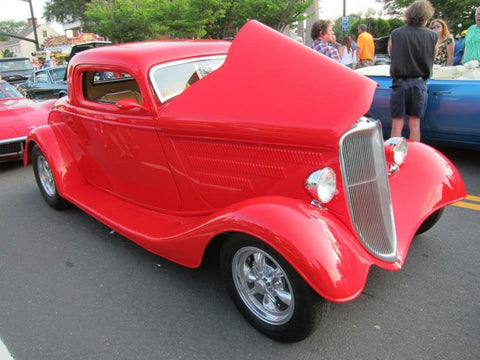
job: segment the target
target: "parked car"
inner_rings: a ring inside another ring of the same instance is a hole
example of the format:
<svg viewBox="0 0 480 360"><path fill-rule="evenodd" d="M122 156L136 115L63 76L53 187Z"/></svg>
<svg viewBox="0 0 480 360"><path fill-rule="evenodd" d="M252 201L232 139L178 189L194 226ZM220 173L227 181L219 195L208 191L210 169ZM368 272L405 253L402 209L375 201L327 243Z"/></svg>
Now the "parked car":
<svg viewBox="0 0 480 360"><path fill-rule="evenodd" d="M56 66L42 69L35 71L24 84L19 85L26 97L33 99L47 99L58 98L67 95L67 84L64 78L66 70L66 65Z"/></svg>
<svg viewBox="0 0 480 360"><path fill-rule="evenodd" d="M480 68L476 68L473 63L471 67L460 66L454 67L434 67L433 77L427 81L429 95L425 115L421 122L421 131L422 141L433 144L447 145L475 149L480 149ZM390 134L391 128L390 102L392 79L389 74L389 65L363 68L356 71L367 76L378 84L371 107L368 111L369 116L381 121L384 128L384 134ZM405 134L407 134L407 124L405 123Z"/></svg>
<svg viewBox="0 0 480 360"><path fill-rule="evenodd" d="M224 41L161 41L109 46L82 52L71 59L68 72L69 96L58 100L49 117L49 124L36 129L29 135L25 165L31 162L40 193L51 207L62 210L73 204L151 252L191 268L200 266L205 254L219 249L219 259L228 291L239 310L254 327L276 340L293 341L303 339L312 331L314 322L328 309L328 301L349 302L361 294L372 264L394 272L403 266L413 236L429 229L438 220L443 208L466 197L465 188L458 172L448 159L427 145L395 137L384 144L380 123L362 117L370 106L375 89L374 82L257 22L251 21L242 28L232 43ZM118 76L101 76L112 72Z"/></svg>
<svg viewBox="0 0 480 360"><path fill-rule="evenodd" d="M0 58L0 78L13 84L19 84L25 82L34 70L29 58L13 57Z"/></svg>
<svg viewBox="0 0 480 360"><path fill-rule="evenodd" d="M374 41L375 47L374 64L377 65L387 65L391 63L390 57L388 53L388 46L389 36L382 36L384 37L375 38Z"/></svg>
<svg viewBox="0 0 480 360"><path fill-rule="evenodd" d="M29 131L36 127L47 123L48 114L53 104L53 101L43 102L39 102L27 99L16 90L12 85L5 81L0 80L0 162L19 160L23 159L25 140Z"/></svg>

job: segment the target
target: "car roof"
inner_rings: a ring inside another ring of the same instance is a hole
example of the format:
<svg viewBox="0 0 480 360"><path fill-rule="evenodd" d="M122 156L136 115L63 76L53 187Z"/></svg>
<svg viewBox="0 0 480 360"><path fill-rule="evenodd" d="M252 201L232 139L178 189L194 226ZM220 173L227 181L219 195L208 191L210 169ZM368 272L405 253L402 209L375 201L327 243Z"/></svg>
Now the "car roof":
<svg viewBox="0 0 480 360"><path fill-rule="evenodd" d="M168 40L166 41L152 41L111 45L90 49L77 54L71 59L70 64L74 66L81 64L100 64L121 66L130 68L134 65L145 70L156 64L179 59L220 54L226 54L231 44L229 41L207 40Z"/></svg>

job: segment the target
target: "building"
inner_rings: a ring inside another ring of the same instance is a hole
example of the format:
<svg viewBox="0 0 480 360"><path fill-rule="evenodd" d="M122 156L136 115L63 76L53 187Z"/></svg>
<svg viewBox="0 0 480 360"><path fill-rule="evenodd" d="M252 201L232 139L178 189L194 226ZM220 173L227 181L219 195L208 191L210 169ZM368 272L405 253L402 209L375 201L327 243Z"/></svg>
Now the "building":
<svg viewBox="0 0 480 360"><path fill-rule="evenodd" d="M36 51L35 44L32 42L12 37L7 41L0 44L0 50L4 51L7 49L11 51L17 57L27 57L31 58L31 54ZM48 37L60 35L46 24L41 24L36 27L38 38L40 48L44 45L45 41ZM34 40L35 38L32 25L30 27L15 35L22 37L27 38ZM29 23L31 24L31 19L29 19Z"/></svg>

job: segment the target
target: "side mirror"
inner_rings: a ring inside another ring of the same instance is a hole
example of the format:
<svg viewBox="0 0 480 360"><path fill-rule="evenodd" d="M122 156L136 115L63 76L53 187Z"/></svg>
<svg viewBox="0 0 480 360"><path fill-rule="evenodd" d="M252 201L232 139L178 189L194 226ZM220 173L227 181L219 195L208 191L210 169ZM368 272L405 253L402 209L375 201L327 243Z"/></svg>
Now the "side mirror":
<svg viewBox="0 0 480 360"><path fill-rule="evenodd" d="M125 98L127 99L118 100L120 101L116 102L116 106L121 109L128 110L137 108L138 109L143 109L142 105L138 103L138 101L132 98Z"/></svg>

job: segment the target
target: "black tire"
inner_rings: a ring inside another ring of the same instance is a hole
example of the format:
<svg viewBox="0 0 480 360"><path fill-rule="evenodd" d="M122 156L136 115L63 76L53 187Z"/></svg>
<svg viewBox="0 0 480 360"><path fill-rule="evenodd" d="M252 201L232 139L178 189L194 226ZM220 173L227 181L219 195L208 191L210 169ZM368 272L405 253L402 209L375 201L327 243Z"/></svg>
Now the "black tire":
<svg viewBox="0 0 480 360"><path fill-rule="evenodd" d="M238 234L225 241L221 251L221 268L228 292L241 313L257 330L274 339L283 342L296 342L305 338L314 330L316 323L316 312L320 311L318 321L324 316L329 307L329 303L315 294L310 287L281 255L269 246L255 238L242 234ZM245 269L250 268L247 275ZM255 262L262 263L259 267Z"/></svg>
<svg viewBox="0 0 480 360"><path fill-rule="evenodd" d="M40 148L35 144L32 150L32 164L37 184L42 195L46 202L53 208L59 210L63 210L71 207L72 205L58 194L54 177L50 169L50 166Z"/></svg>
<svg viewBox="0 0 480 360"><path fill-rule="evenodd" d="M441 208L428 217L422 224L417 231L415 235L419 235L431 229L440 219L443 214L444 208Z"/></svg>

